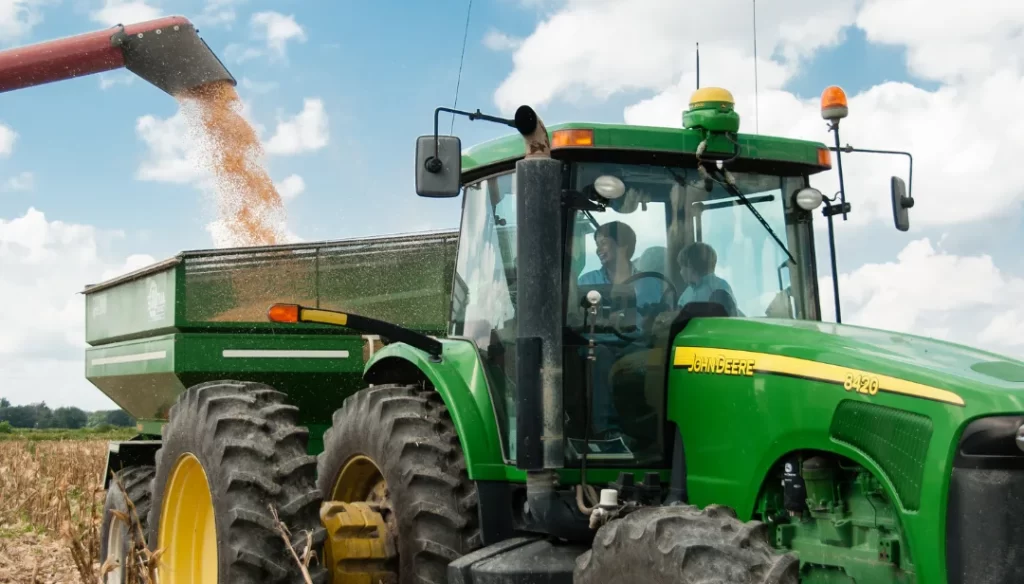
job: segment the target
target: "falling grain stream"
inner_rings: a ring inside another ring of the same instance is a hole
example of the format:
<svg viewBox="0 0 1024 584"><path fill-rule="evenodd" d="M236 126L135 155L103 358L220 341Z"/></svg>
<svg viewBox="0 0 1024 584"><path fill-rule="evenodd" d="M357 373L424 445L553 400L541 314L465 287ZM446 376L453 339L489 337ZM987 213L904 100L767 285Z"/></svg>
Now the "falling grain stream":
<svg viewBox="0 0 1024 584"><path fill-rule="evenodd" d="M241 114L241 102L233 86L227 82L216 82L184 91L176 96L181 104L191 130L199 133L207 164L215 178L220 218L235 244L241 246L278 244L284 241L283 229L285 214L281 199L271 179L259 161L263 151L257 134Z"/></svg>

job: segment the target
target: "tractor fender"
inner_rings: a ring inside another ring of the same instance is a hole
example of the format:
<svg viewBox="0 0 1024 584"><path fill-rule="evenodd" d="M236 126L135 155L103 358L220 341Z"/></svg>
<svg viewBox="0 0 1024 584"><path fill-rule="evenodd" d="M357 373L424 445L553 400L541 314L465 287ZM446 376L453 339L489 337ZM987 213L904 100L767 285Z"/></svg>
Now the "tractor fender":
<svg viewBox="0 0 1024 584"><path fill-rule="evenodd" d="M154 465L156 453L161 446L161 440L148 440L139 438L126 441L113 441L108 443L108 450L102 480L104 490L108 489L112 474L128 467Z"/></svg>
<svg viewBox="0 0 1024 584"><path fill-rule="evenodd" d="M390 344L376 351L365 364L363 378L368 384L428 382L441 397L453 420L464 454L470 478L474 480L504 479L504 464L495 413L479 357L474 345L468 341L446 340L444 354L440 360L433 359L427 353L402 343Z"/></svg>

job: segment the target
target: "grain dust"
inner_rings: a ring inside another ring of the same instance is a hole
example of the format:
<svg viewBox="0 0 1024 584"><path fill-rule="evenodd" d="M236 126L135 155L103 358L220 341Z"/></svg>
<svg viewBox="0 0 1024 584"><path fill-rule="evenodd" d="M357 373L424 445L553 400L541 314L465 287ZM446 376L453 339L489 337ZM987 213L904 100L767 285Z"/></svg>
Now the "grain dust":
<svg viewBox="0 0 1024 584"><path fill-rule="evenodd" d="M221 223L228 231L233 245L241 246L278 244L286 241L283 230L285 213L281 198L268 174L261 164L262 146L254 129L241 114L241 102L233 86L228 82L215 82L184 91L177 95L192 131L198 132L208 167L212 170L216 181L217 203Z"/></svg>

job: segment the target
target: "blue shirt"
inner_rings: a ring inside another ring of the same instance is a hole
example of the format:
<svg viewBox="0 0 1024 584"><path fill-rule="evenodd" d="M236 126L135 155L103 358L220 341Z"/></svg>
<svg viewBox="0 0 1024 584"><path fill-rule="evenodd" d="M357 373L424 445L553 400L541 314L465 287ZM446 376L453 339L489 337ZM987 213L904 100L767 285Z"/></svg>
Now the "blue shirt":
<svg viewBox="0 0 1024 584"><path fill-rule="evenodd" d="M729 284L723 279L713 274L707 274L701 278L698 282L687 287L680 296L677 306L681 307L690 302L708 302L713 292L719 290L723 290L729 294L735 302L735 296Z"/></svg>
<svg viewBox="0 0 1024 584"><path fill-rule="evenodd" d="M635 289L637 308L658 302L664 294L664 283L656 278L650 277L643 277L635 280L629 284ZM601 285L611 284L606 269L602 268L582 274L578 280L579 287L583 287L588 284ZM640 272L631 262L630 267L632 276Z"/></svg>

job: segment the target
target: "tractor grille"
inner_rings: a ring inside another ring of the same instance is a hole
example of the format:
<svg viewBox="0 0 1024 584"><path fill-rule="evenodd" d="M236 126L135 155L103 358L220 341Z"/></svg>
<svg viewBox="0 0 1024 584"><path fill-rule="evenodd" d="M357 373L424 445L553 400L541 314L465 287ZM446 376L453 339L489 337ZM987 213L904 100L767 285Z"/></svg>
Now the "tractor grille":
<svg viewBox="0 0 1024 584"><path fill-rule="evenodd" d="M946 549L947 580L951 584L983 582L987 584L1007 584L1024 582L1024 552L1019 545L1024 538L1024 455L1015 445L1016 430L1024 423L1024 416L998 416L978 419L968 425L959 442L953 465L947 510Z"/></svg>
<svg viewBox="0 0 1024 584"><path fill-rule="evenodd" d="M832 421L830 434L833 439L859 449L876 462L894 485L897 495L905 508L909 510L918 510L920 503L920 493L924 470L924 461L933 429L931 420L925 416L901 410L873 404L855 401L844 401L837 408Z"/></svg>

